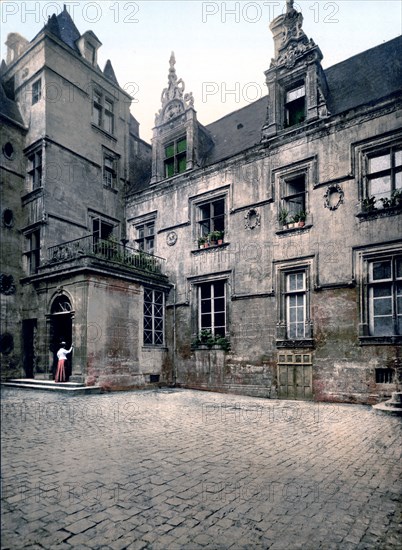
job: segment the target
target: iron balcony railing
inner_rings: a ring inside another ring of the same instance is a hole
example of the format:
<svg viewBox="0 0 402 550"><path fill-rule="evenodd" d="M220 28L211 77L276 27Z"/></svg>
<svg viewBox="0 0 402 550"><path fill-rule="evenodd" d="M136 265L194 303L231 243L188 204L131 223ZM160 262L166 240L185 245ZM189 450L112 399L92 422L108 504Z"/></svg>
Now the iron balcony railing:
<svg viewBox="0 0 402 550"><path fill-rule="evenodd" d="M84 256L89 256L98 258L119 264L131 268L161 274L166 260L157 256L149 254L141 250L134 249L112 240L102 240L93 235L89 235L84 237L53 246L48 249L48 264L69 261Z"/></svg>

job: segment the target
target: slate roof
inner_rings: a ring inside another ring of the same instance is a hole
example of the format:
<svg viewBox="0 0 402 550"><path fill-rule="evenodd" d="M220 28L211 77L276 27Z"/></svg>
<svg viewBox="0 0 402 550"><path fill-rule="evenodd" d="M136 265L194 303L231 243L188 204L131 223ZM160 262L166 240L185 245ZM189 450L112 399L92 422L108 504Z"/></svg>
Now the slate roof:
<svg viewBox="0 0 402 550"><path fill-rule="evenodd" d="M329 68L324 71L328 85L328 107L331 115L337 115L350 109L375 102L392 94L402 91L402 35L390 41L365 51ZM208 165L241 152L261 142L261 131L266 119L268 102L266 96L239 110L233 112L205 127L214 141L215 145L204 160L203 164Z"/></svg>

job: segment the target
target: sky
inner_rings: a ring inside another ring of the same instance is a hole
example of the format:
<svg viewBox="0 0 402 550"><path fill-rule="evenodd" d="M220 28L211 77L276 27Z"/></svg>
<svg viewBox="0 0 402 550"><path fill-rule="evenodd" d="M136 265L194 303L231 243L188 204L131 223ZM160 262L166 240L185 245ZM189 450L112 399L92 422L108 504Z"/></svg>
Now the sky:
<svg viewBox="0 0 402 550"><path fill-rule="evenodd" d="M111 60L119 84L133 96L131 111L140 123L140 136L150 142L156 112L160 109L161 93L166 86L171 51L175 51L177 76L185 81L185 91L193 93L198 119L204 126L242 107L266 94L264 71L268 69L274 53L270 22L285 10L285 0L224 2L191 0L101 1L16 1L0 0L1 20L1 57L5 59L6 51L4 43L9 32L18 32L30 41L41 30L49 15L61 13L64 3L81 34L91 29L103 44L98 51L98 64L103 69L107 59ZM320 48L324 57L322 64L326 68L370 48L396 37L402 33L402 2L398 0L295 0L295 7L304 17L303 30Z"/></svg>

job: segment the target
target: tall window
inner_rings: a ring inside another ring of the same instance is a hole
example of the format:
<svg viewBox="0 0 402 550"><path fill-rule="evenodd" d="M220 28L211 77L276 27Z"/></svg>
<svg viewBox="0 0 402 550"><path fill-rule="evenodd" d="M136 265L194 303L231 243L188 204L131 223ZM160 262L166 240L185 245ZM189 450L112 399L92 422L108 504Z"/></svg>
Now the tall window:
<svg viewBox="0 0 402 550"><path fill-rule="evenodd" d="M210 330L213 335L225 337L226 331L226 297L225 292L226 286L224 281L214 281L216 282L201 283L198 288L198 301L199 323L199 330Z"/></svg>
<svg viewBox="0 0 402 550"><path fill-rule="evenodd" d="M221 198L204 203L199 206L199 236L204 237L214 231L219 231L224 232L225 228L225 200Z"/></svg>
<svg viewBox="0 0 402 550"><path fill-rule="evenodd" d="M116 165L117 161L115 157L111 156L112 155L105 154L103 160L103 184L108 187L114 188L116 185Z"/></svg>
<svg viewBox="0 0 402 550"><path fill-rule="evenodd" d="M368 283L369 313L369 325L370 335L375 336L387 336L402 335L402 256L396 256L378 261L373 261L369 263Z"/></svg>
<svg viewBox="0 0 402 550"><path fill-rule="evenodd" d="M305 176L304 174L297 177L287 180L283 182L283 194L282 196L283 208L288 211L289 215L292 216L298 213L306 211L306 193Z"/></svg>
<svg viewBox="0 0 402 550"><path fill-rule="evenodd" d="M165 177L167 178L171 177L176 174L184 173L186 169L187 151L187 142L185 137L181 137L165 146L164 152L165 154L164 167L165 165Z"/></svg>
<svg viewBox="0 0 402 550"><path fill-rule="evenodd" d="M33 83L32 86L32 105L36 104L41 98L41 79L39 79Z"/></svg>
<svg viewBox="0 0 402 550"><path fill-rule="evenodd" d="M163 292L156 290L144 289L144 329L143 333L144 345L163 346L164 342L164 296Z"/></svg>
<svg viewBox="0 0 402 550"><path fill-rule="evenodd" d="M40 230L36 230L27 235L28 250L26 253L28 270L28 274L31 275L36 273L40 264Z"/></svg>
<svg viewBox="0 0 402 550"><path fill-rule="evenodd" d="M301 339L305 338L306 304L306 294L305 271L290 273L286 274L286 288L285 295L286 315L287 337L289 339Z"/></svg>
<svg viewBox="0 0 402 550"><path fill-rule="evenodd" d="M286 92L285 107L285 126L289 127L302 122L305 120L306 113L305 112L305 84L296 87Z"/></svg>
<svg viewBox="0 0 402 550"><path fill-rule="evenodd" d="M142 224L136 227L137 236L136 241L139 249L144 251L150 254L154 254L155 242L155 221L150 221L150 222Z"/></svg>
<svg viewBox="0 0 402 550"><path fill-rule="evenodd" d="M92 229L94 240L95 242L99 240L106 240L112 235L113 231L113 225L104 221L99 218L94 218L92 221Z"/></svg>
<svg viewBox="0 0 402 550"><path fill-rule="evenodd" d="M402 148L393 148L368 156L367 161L367 196L375 196L377 200L378 206L380 206L379 200L384 199L390 199L392 192L398 189L402 189Z"/></svg>
<svg viewBox="0 0 402 550"><path fill-rule="evenodd" d="M33 153L28 156L29 168L28 172L31 184L32 190L39 188L42 184L42 151L40 150Z"/></svg>
<svg viewBox="0 0 402 550"><path fill-rule="evenodd" d="M103 129L110 134L114 134L114 104L113 100L109 98L104 96L100 91L94 89L93 93L92 114L92 122L97 126Z"/></svg>

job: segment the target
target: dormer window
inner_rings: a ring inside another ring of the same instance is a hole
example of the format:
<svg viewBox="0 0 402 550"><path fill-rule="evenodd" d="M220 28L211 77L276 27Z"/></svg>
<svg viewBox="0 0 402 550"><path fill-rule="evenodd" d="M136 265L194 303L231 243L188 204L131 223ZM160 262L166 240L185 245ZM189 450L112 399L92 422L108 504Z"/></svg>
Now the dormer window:
<svg viewBox="0 0 402 550"><path fill-rule="evenodd" d="M164 149L165 153L165 158L164 162L165 170L165 177L168 178L181 173L185 172L186 168L187 160L187 142L186 137L183 136L166 145Z"/></svg>
<svg viewBox="0 0 402 550"><path fill-rule="evenodd" d="M306 85L302 84L297 86L286 92L285 105L285 126L288 127L293 126L300 123L304 121L306 117L306 109L305 86Z"/></svg>
<svg viewBox="0 0 402 550"><path fill-rule="evenodd" d="M85 42L84 49L84 55L85 59L91 63L93 66L95 62L95 56L96 50L94 46L88 42Z"/></svg>

